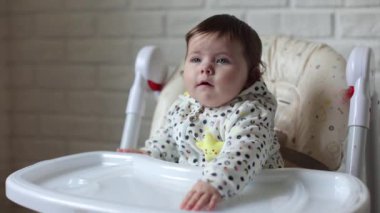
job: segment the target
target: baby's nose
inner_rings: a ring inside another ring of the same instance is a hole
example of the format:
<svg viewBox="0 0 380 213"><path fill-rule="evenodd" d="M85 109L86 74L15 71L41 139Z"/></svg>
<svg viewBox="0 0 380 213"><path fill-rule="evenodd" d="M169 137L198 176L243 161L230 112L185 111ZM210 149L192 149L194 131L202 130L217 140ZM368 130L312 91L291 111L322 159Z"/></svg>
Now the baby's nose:
<svg viewBox="0 0 380 213"><path fill-rule="evenodd" d="M209 75L213 75L214 73L214 69L212 65L211 64L207 64L203 66L201 72L203 74Z"/></svg>

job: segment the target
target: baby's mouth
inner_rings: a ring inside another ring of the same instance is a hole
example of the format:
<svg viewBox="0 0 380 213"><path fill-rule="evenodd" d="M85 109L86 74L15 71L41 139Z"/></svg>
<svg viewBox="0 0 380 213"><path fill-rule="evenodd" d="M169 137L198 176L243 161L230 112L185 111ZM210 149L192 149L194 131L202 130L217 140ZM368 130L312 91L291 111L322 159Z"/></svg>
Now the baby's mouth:
<svg viewBox="0 0 380 213"><path fill-rule="evenodd" d="M196 85L199 86L208 86L213 87L213 86L210 82L206 81L202 81Z"/></svg>

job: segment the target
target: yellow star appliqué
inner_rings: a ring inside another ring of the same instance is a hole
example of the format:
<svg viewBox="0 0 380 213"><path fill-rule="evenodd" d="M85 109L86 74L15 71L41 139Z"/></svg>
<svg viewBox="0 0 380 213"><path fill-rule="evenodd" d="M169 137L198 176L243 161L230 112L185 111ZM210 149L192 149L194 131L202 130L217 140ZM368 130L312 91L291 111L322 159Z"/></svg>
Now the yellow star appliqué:
<svg viewBox="0 0 380 213"><path fill-rule="evenodd" d="M213 159L218 155L221 150L223 146L223 142L216 139L215 136L208 132L207 132L204 137L203 140L199 141L196 142L196 146L202 150L204 152L205 158L207 162L212 160Z"/></svg>

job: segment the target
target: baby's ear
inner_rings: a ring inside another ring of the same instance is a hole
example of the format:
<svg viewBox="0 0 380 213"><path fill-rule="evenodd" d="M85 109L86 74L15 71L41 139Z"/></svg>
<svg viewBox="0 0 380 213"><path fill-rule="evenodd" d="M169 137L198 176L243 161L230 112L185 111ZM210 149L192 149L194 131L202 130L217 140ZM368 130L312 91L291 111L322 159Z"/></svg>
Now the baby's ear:
<svg viewBox="0 0 380 213"><path fill-rule="evenodd" d="M260 74L260 70L257 66L256 68L252 68L252 69L248 71L248 75L246 85L245 83L244 89L248 88L249 87L254 84L257 80L259 80L261 75Z"/></svg>
<svg viewBox="0 0 380 213"><path fill-rule="evenodd" d="M252 81L251 78L252 78L249 70L248 73L247 79L242 90L243 90L247 89L250 85Z"/></svg>

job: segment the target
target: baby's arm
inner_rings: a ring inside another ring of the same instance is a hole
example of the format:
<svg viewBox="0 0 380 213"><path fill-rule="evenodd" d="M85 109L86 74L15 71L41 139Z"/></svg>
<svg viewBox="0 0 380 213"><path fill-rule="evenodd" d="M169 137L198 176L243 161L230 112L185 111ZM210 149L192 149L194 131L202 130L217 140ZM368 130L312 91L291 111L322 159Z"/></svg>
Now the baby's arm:
<svg viewBox="0 0 380 213"><path fill-rule="evenodd" d="M231 197L237 194L253 179L256 174L260 172L275 150L272 150L277 142L274 137L273 123L274 121L274 115L266 110L258 107L252 104L247 104L239 108L239 113L235 113L230 118L231 123L230 128L226 128L224 143L223 149L215 159L207 164L203 172L202 180L209 183L218 190L222 198L226 198Z"/></svg>
<svg viewBox="0 0 380 213"><path fill-rule="evenodd" d="M147 140L145 145L146 146L141 149L125 148L119 148L118 147L117 152L126 153L132 153L149 155L153 157L168 161L178 161L178 154L176 154L175 145L174 146L175 143L170 141L169 137L165 136L166 135L161 135L157 140L155 139L151 139ZM169 144L171 143L172 145Z"/></svg>
<svg viewBox="0 0 380 213"><path fill-rule="evenodd" d="M170 108L165 117L165 123L156 131L152 137L145 142L145 146L141 149L150 156L167 161L174 162L178 162L179 156L177 144L173 137L174 133L178 131L175 127L175 123L178 118L177 112L177 105L180 100L176 100Z"/></svg>

